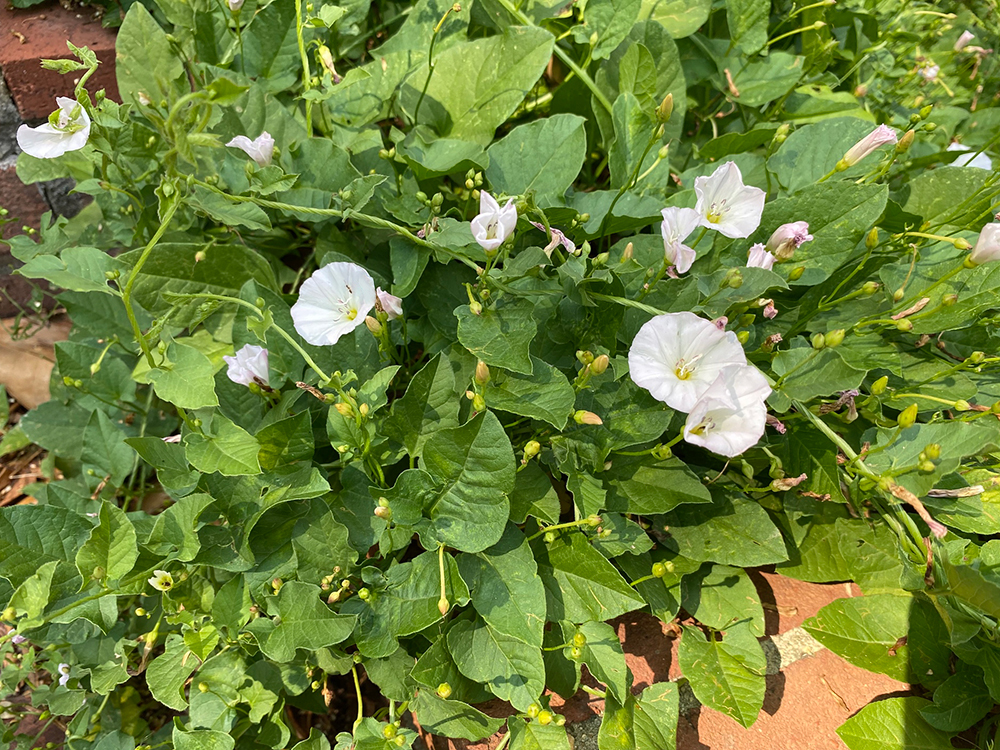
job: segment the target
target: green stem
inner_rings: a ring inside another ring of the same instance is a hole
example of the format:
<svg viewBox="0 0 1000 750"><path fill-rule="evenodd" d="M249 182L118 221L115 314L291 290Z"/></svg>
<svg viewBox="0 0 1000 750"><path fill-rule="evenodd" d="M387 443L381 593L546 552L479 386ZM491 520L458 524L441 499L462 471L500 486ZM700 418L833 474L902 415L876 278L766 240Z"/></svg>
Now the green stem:
<svg viewBox="0 0 1000 750"><path fill-rule="evenodd" d="M591 292L589 296L594 299L599 299L619 304L636 309L641 310L655 316L666 314L665 311L656 308L631 299Z"/></svg>
<svg viewBox="0 0 1000 750"><path fill-rule="evenodd" d="M433 30L428 52L428 73L416 105L413 116L413 124L417 125L420 108L424 99L435 69L433 54L437 37L447 18L454 8L453 6L447 9Z"/></svg>
<svg viewBox="0 0 1000 750"><path fill-rule="evenodd" d="M547 532L588 525L591 523L589 518L582 519L553 525L542 528L537 532L528 538L529 542L533 540Z"/></svg>
<svg viewBox="0 0 1000 750"><path fill-rule="evenodd" d="M356 731L358 726L362 723L364 717L363 712L363 702L359 679L357 671L356 665L352 665L351 670L356 693L357 705L357 717L353 725L354 732Z"/></svg>
<svg viewBox="0 0 1000 750"><path fill-rule="evenodd" d="M294 0L295 4L296 20L296 27L297 43L303 71L303 86L304 92L308 92L311 88L311 75L308 57L305 46L303 31L303 24L301 4L303 0ZM312 101L307 99L305 105L306 128L307 136L312 136L311 116L312 106Z"/></svg>
<svg viewBox="0 0 1000 750"><path fill-rule="evenodd" d="M150 368L155 369L156 365L148 344L139 326L131 301L132 291L139 273L146 262L153 249L166 231L173 216L180 204L179 200L175 199L168 206L158 228L140 256L132 270L122 293L122 298L133 332Z"/></svg>

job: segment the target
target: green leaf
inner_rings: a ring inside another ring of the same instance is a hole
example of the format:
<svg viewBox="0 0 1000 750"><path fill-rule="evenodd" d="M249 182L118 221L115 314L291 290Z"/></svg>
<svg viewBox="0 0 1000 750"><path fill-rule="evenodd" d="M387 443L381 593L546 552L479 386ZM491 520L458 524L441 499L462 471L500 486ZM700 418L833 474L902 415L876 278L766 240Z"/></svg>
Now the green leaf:
<svg viewBox="0 0 1000 750"><path fill-rule="evenodd" d="M167 349L166 357L161 365L154 369L148 369L134 376L138 382L151 383L155 392L158 397L184 409L195 409L211 406L217 406L219 402L215 392L214 375L216 368L208 357L196 348L175 341Z"/></svg>
<svg viewBox="0 0 1000 750"><path fill-rule="evenodd" d="M740 46L746 55L754 55L764 47L768 38L768 25L771 7L770 0L728 0L726 6L727 18L732 44Z"/></svg>
<svg viewBox="0 0 1000 750"><path fill-rule="evenodd" d="M29 260L17 273L28 278L44 279L61 288L81 292L99 292L111 295L115 294L115 290L108 283L107 273L120 270L121 264L102 250L92 247L72 247L63 251L60 256L50 255L39 255Z"/></svg>
<svg viewBox="0 0 1000 750"><path fill-rule="evenodd" d="M652 132L656 125L651 111L642 107L636 96L628 92L624 92L617 97L612 107L612 118L615 137L609 152L609 160L611 175L611 187L620 188L627 186L649 143ZM651 148L646 160L650 160L656 157Z"/></svg>
<svg viewBox="0 0 1000 750"><path fill-rule="evenodd" d="M788 374L788 378L780 381L780 392L785 398L806 401L821 396L826 396L841 391L858 388L865 376L867 371L854 368L842 359L835 349L824 349L817 351L809 347L801 347L781 351L772 362L773 371L780 376Z"/></svg>
<svg viewBox="0 0 1000 750"><path fill-rule="evenodd" d="M77 549L83 544L93 527L83 518L64 508L52 505L18 505L0 508L0 576L7 579L13 587L17 587L34 574L39 567L50 561L55 561L59 563L52 583L53 587L65 586L67 595L79 589L79 574L74 563Z"/></svg>
<svg viewBox="0 0 1000 750"><path fill-rule="evenodd" d="M231 728L237 717L236 707L239 703L240 694L239 689L248 678L243 657L234 651L218 653L202 664L192 679L192 683L196 685L203 683L209 687L205 692L200 689L191 691L190 698L189 716L192 727L227 731Z"/></svg>
<svg viewBox="0 0 1000 750"><path fill-rule="evenodd" d="M765 624L763 608L753 583L743 569L720 565L706 565L698 571L684 577L682 588L682 602L684 609L701 623L717 630L725 630L735 617L741 622L747 622L751 633L758 638L765 635Z"/></svg>
<svg viewBox="0 0 1000 750"><path fill-rule="evenodd" d="M843 497L840 482L836 446L815 428L808 425L801 425L795 432L794 436L789 434L783 440L785 448L783 458L785 471L788 476L799 476L803 473L807 475L807 480L797 487L821 495L828 495L839 502Z"/></svg>
<svg viewBox="0 0 1000 750"><path fill-rule="evenodd" d="M352 572L357 562L357 553L349 544L349 533L346 527L338 522L326 504L318 499L312 499L309 512L297 521L292 538L292 545L295 551L298 568L297 579L319 584L324 577L332 574L336 567L340 568L342 578Z"/></svg>
<svg viewBox="0 0 1000 750"><path fill-rule="evenodd" d="M422 727L436 735L453 738L460 738L472 741L482 740L496 733L504 723L502 719L491 717L461 701L440 699L432 690L420 690L413 703L412 708Z"/></svg>
<svg viewBox="0 0 1000 750"><path fill-rule="evenodd" d="M404 395L392 403L390 414L383 427L387 435L402 443L410 455L418 457L422 455L425 442L440 430L458 427L459 394L456 385L456 376L451 362L442 353L429 361L411 380Z"/></svg>
<svg viewBox="0 0 1000 750"><path fill-rule="evenodd" d="M200 515L215 501L210 495L198 493L182 497L157 516L144 546L167 559L186 561L192 560L200 550L201 544L197 533Z"/></svg>
<svg viewBox="0 0 1000 750"><path fill-rule="evenodd" d="M540 648L527 646L523 641L505 635L495 630L481 618L457 620L449 630L447 637L448 646L459 669L469 678L486 684L495 695L510 702L518 711L526 711L531 704L537 700L545 686L544 666Z"/></svg>
<svg viewBox="0 0 1000 750"><path fill-rule="evenodd" d="M775 563L788 559L782 535L763 508L755 501L735 493L719 492L713 496L713 506L681 506L663 517L669 538L666 546L675 548L681 555L697 561L709 561L741 567L748 567Z"/></svg>
<svg viewBox="0 0 1000 750"><path fill-rule="evenodd" d="M837 733L850 750L950 750L954 747L951 741L951 735L935 729L924 720L921 714L922 710L932 704L924 698L912 697L890 698L870 703L837 729Z"/></svg>
<svg viewBox="0 0 1000 750"><path fill-rule="evenodd" d="M697 476L680 459L672 458L649 465L644 463L624 464L619 468L615 466L607 473L609 489L606 508L619 512L647 515L666 513L683 504L704 504L713 502L711 494Z"/></svg>
<svg viewBox="0 0 1000 750"><path fill-rule="evenodd" d="M298 462L311 460L314 452L314 440L312 426L312 415L306 410L296 415L270 423L258 431L255 437L260 446L258 457L261 467L268 471Z"/></svg>
<svg viewBox="0 0 1000 750"><path fill-rule="evenodd" d="M893 594L875 594L860 597L838 600L826 606L814 617L807 620L803 627L824 646L848 661L870 671L879 672L905 682L935 682L947 676L950 653L947 630L934 606L924 598Z"/></svg>
<svg viewBox="0 0 1000 750"><path fill-rule="evenodd" d="M85 581L93 575L102 580L117 581L130 572L138 557L137 536L136 531L124 512L116 505L105 500L101 505L98 514L98 525L93 528L87 540L79 549L75 559L77 567ZM99 569L104 573L97 575Z"/></svg>
<svg viewBox="0 0 1000 750"><path fill-rule="evenodd" d="M184 693L184 686L188 678L202 662L189 651L180 634L172 633L167 635L164 652L150 662L145 672L145 678L151 693L156 700L169 708L179 711L185 710L189 704Z"/></svg>
<svg viewBox="0 0 1000 750"><path fill-rule="evenodd" d="M50 600L52 580L58 565L58 561L49 561L39 567L36 573L24 581L11 595L9 603L18 618L18 627L22 630L29 630L43 625L45 620L43 613Z"/></svg>
<svg viewBox="0 0 1000 750"><path fill-rule="evenodd" d="M643 0L640 11L639 19L649 19L661 24L675 40L689 36L705 23L708 18L712 5L711 0Z"/></svg>
<svg viewBox="0 0 1000 750"><path fill-rule="evenodd" d="M342 642L352 633L356 620L355 616L334 613L320 600L321 591L318 586L297 581L290 581L283 585L278 595L277 608L280 620L261 643L261 649L268 657L279 662L292 661L297 649L314 650Z"/></svg>
<svg viewBox="0 0 1000 750"><path fill-rule="evenodd" d="M73 403L66 405L54 399L43 403L23 416L19 423L19 427L31 442L47 449L57 456L65 458L79 459L84 445L83 436L92 416L91 412Z"/></svg>
<svg viewBox="0 0 1000 750"><path fill-rule="evenodd" d="M172 734L172 739L175 750L232 750L235 746L235 740L229 733L205 729L198 729L184 732L175 725Z"/></svg>
<svg viewBox="0 0 1000 750"><path fill-rule="evenodd" d="M543 726L536 721L525 722L519 719L510 719L508 725L511 738L510 745L510 750L571 750L571 744L565 727L551 723Z"/></svg>
<svg viewBox="0 0 1000 750"><path fill-rule="evenodd" d="M520 640L531 646L541 646L545 621L545 589L538 575L536 562L522 532L512 524L508 524L501 539L493 546L476 554L461 554L457 560L462 577L470 584L473 606L486 622L499 632Z"/></svg>
<svg viewBox="0 0 1000 750"><path fill-rule="evenodd" d="M945 166L941 168L923 172L909 181L907 198L903 206L904 211L919 216L926 222L964 229L980 221L983 213L989 212L995 197L991 191L982 191L990 172L982 169ZM969 200L956 203L956 195L968 196Z"/></svg>
<svg viewBox="0 0 1000 750"><path fill-rule="evenodd" d="M136 457L135 452L125 442L125 434L101 411L94 411L84 432L81 461L85 464L97 467L108 478L108 482L113 486L120 486L132 471Z"/></svg>
<svg viewBox="0 0 1000 750"><path fill-rule="evenodd" d="M535 305L525 299L483 310L479 315L474 314L467 304L456 308L454 312L458 320L458 340L473 356L491 366L501 367L525 375L532 375L532 363L529 353L529 347L536 334L536 322L532 314Z"/></svg>
<svg viewBox="0 0 1000 750"><path fill-rule="evenodd" d="M780 183L792 193L813 185L832 170L848 149L874 129L872 123L853 117L838 117L797 128L784 142L776 154L769 159L769 166L775 173ZM877 164L879 155L872 155L855 167L838 175L838 179L864 174ZM815 234L810 221L810 232ZM832 210L841 206L830 206Z"/></svg>
<svg viewBox="0 0 1000 750"><path fill-rule="evenodd" d="M625 39L639 15L641 7L641 0L588 0L584 15L584 23L587 35L597 34L592 53L593 59L598 60L605 58Z"/></svg>
<svg viewBox="0 0 1000 750"><path fill-rule="evenodd" d="M521 416L544 420L560 431L564 428L575 404L576 393L563 373L542 360L531 356L532 375L496 373L486 387L483 393L487 406Z"/></svg>
<svg viewBox="0 0 1000 750"><path fill-rule="evenodd" d="M676 731L679 714L679 690L675 683L664 682L651 684L640 695L636 701L633 710L634 733L636 750L676 750Z"/></svg>
<svg viewBox="0 0 1000 750"><path fill-rule="evenodd" d="M423 451L422 466L437 482L435 496L424 512L429 519L433 535L439 542L466 552L479 552L496 543L503 533L510 508L508 494L514 490L515 470L513 452L506 434L498 419L491 412L485 412L461 427L438 431L427 440Z"/></svg>
<svg viewBox="0 0 1000 750"><path fill-rule="evenodd" d="M483 170L491 161L486 156L482 145L464 140L445 138L437 138L426 126L419 126L406 134L405 138L396 146L397 152L409 165L418 179L430 179L471 169Z"/></svg>
<svg viewBox="0 0 1000 750"><path fill-rule="evenodd" d="M610 693L618 702L623 703L630 697L631 676L626 664L621 643L614 628L604 622L588 622L579 626L578 631L586 637L586 643L583 647L581 661L585 663L594 678L606 685Z"/></svg>
<svg viewBox="0 0 1000 750"><path fill-rule="evenodd" d="M495 130L512 114L541 76L552 53L554 38L550 33L537 27L506 28L501 34L487 38L454 44L435 56L434 69L419 110L420 122L431 125L440 135L487 145L492 140ZM400 104L412 119L421 91L429 75L426 62L410 76L400 92Z"/></svg>
<svg viewBox="0 0 1000 750"><path fill-rule="evenodd" d="M202 426L204 433L189 432L183 439L186 457L193 467L205 473L218 472L225 476L237 476L260 473L260 466L258 462L259 444L254 437L221 415L216 415L212 418L210 429L206 422Z"/></svg>
<svg viewBox="0 0 1000 750"><path fill-rule="evenodd" d="M678 654L678 661L695 694L702 703L731 717L745 727L752 725L756 720L763 703L765 688L766 659L763 650L751 632L747 623L739 623L728 627L724 637L714 632L708 638L696 627L684 626Z"/></svg>
<svg viewBox="0 0 1000 750"><path fill-rule="evenodd" d="M206 215L214 221L225 226L242 226L252 230L268 230L272 227L270 220L265 212L258 206L249 202L234 203L214 191L199 186L195 186L193 193L185 198L185 202Z"/></svg>
<svg viewBox="0 0 1000 750"><path fill-rule="evenodd" d="M486 169L486 176L495 191L512 195L525 194L531 189L539 196L561 197L577 177L586 155L585 118L570 114L557 114L516 127L487 150L489 165Z"/></svg>
<svg viewBox="0 0 1000 750"><path fill-rule="evenodd" d="M635 750L635 744L633 714L634 701L629 701L624 705L620 704L614 697L608 696L605 700L605 707L598 733L598 750L610 749Z"/></svg>
<svg viewBox="0 0 1000 750"><path fill-rule="evenodd" d="M175 54L166 35L145 7L140 4L130 6L117 35L115 55L115 69L119 91L123 102L139 104L140 94L156 102L165 99L172 100L179 90L178 83L184 72L181 58Z"/></svg>
<svg viewBox="0 0 1000 750"><path fill-rule="evenodd" d="M606 559L589 544L585 535L579 532L563 532L556 541L548 545L539 538L532 543L538 567L538 571L546 590L548 621L566 620L577 623L589 621L603 622L644 606L645 602Z"/></svg>
<svg viewBox="0 0 1000 750"><path fill-rule="evenodd" d="M934 728L948 732L959 732L967 730L986 716L993 707L994 701L986 687L983 680L983 670L976 666L958 662L958 672L947 679L935 689L933 696L933 705L926 706L920 710L921 716Z"/></svg>

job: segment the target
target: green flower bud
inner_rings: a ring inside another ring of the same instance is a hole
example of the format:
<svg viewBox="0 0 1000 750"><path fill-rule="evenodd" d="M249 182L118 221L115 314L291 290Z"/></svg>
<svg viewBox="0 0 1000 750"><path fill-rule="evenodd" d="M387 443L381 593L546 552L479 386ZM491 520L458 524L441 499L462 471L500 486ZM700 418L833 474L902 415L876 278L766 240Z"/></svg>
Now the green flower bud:
<svg viewBox="0 0 1000 750"><path fill-rule="evenodd" d="M540 452L541 446L537 440L530 440L525 445L523 451L523 456L525 461L529 460L536 456Z"/></svg>
<svg viewBox="0 0 1000 750"><path fill-rule="evenodd" d="M880 283L873 281L869 281L864 283L861 288L862 293L866 296L869 296L877 292L880 287Z"/></svg>
<svg viewBox="0 0 1000 750"><path fill-rule="evenodd" d="M912 144L915 137L915 130L910 129L900 138L896 145L895 150L897 154L903 154L909 149Z"/></svg>
<svg viewBox="0 0 1000 750"><path fill-rule="evenodd" d="M878 245L878 240L879 236L877 227L873 227L869 232L866 237L865 245L869 249L875 249Z"/></svg>
<svg viewBox="0 0 1000 750"><path fill-rule="evenodd" d="M469 303L470 311L475 315L481 315L483 310L482 304L474 300Z"/></svg>
<svg viewBox="0 0 1000 750"><path fill-rule="evenodd" d="M826 345L826 338L824 334L817 332L811 338L811 344L814 349L819 350L823 349Z"/></svg>
<svg viewBox="0 0 1000 750"><path fill-rule="evenodd" d="M592 514L585 519L588 526L592 528L599 526L603 520L600 515Z"/></svg>
<svg viewBox="0 0 1000 750"><path fill-rule="evenodd" d="M546 710L543 710L538 713L537 720L540 725L547 725L551 723L553 716L551 712Z"/></svg>
<svg viewBox="0 0 1000 750"><path fill-rule="evenodd" d="M971 410L971 406L969 402L965 400L955 400L953 407L956 411L963 412Z"/></svg>
<svg viewBox="0 0 1000 750"><path fill-rule="evenodd" d="M928 460L918 462L918 471L926 474L934 472L936 468L934 463Z"/></svg>
<svg viewBox="0 0 1000 750"><path fill-rule="evenodd" d="M485 400L482 395L477 393L474 396L472 400L472 407L474 411L478 413L485 411L486 407Z"/></svg>
<svg viewBox="0 0 1000 750"><path fill-rule="evenodd" d="M443 596L438 599L438 608L443 618L448 612L450 607L450 601L445 597Z"/></svg>
<svg viewBox="0 0 1000 750"><path fill-rule="evenodd" d="M418 191L415 195L417 201L421 203L426 205L428 201L428 197L426 193L422 191Z"/></svg>
<svg viewBox="0 0 1000 750"><path fill-rule="evenodd" d="M958 295L953 293L951 294L947 294L942 297L941 304L946 307L954 305L958 300Z"/></svg>
<svg viewBox="0 0 1000 750"><path fill-rule="evenodd" d="M657 108L656 111L656 118L659 123L666 123L671 117L674 105L672 93L668 93Z"/></svg>
<svg viewBox="0 0 1000 750"><path fill-rule="evenodd" d="M536 703L532 703L529 707L526 713L531 718L536 718L539 714L542 708Z"/></svg>
<svg viewBox="0 0 1000 750"><path fill-rule="evenodd" d="M548 531L544 533L543 539L547 544L551 544L555 542L557 538L556 532Z"/></svg>
<svg viewBox="0 0 1000 750"><path fill-rule="evenodd" d="M592 374L597 375L603 374L607 369L610 362L609 358L606 354L598 355L589 366Z"/></svg>
<svg viewBox="0 0 1000 750"><path fill-rule="evenodd" d="M385 739L392 739L397 735L398 731L398 727L393 723L389 723L383 728L382 732Z"/></svg>
<svg viewBox="0 0 1000 750"><path fill-rule="evenodd" d="M480 360L477 363L475 371L475 381L481 385L484 385L490 381L490 371L486 363Z"/></svg>
<svg viewBox="0 0 1000 750"><path fill-rule="evenodd" d="M978 364L982 362L985 358L985 353L981 351L975 351L965 360L972 364Z"/></svg>
<svg viewBox="0 0 1000 750"><path fill-rule="evenodd" d="M431 199L431 205L434 207L439 207L443 205L444 197L442 193L436 192Z"/></svg>
<svg viewBox="0 0 1000 750"><path fill-rule="evenodd" d="M902 319L896 322L896 329L902 332L910 332L913 328L913 324L910 320L906 319Z"/></svg>
<svg viewBox="0 0 1000 750"><path fill-rule="evenodd" d="M661 562L657 562L652 565L651 572L652 575L657 578L663 578L667 574L667 570L665 565Z"/></svg>
<svg viewBox="0 0 1000 750"><path fill-rule="evenodd" d="M740 330L736 335L738 340L741 345L745 345L749 341L750 337L750 332L746 330Z"/></svg>
<svg viewBox="0 0 1000 750"><path fill-rule="evenodd" d="M368 601L371 596L370 590L366 588L361 588L358 592L358 597L363 601Z"/></svg>
<svg viewBox="0 0 1000 750"><path fill-rule="evenodd" d="M897 423L899 427L906 429L914 425L916 421L918 410L917 404L914 403L904 409L897 417Z"/></svg>
<svg viewBox="0 0 1000 750"><path fill-rule="evenodd" d="M577 630L573 637L573 645L578 647L582 647L586 645L587 641L585 634Z"/></svg>
<svg viewBox="0 0 1000 750"><path fill-rule="evenodd" d="M452 693L452 688L449 683L443 682L437 687L436 692L439 697L443 699L446 699L450 697Z"/></svg>
<svg viewBox="0 0 1000 750"><path fill-rule="evenodd" d="M825 334L825 342L827 347L834 348L844 341L845 333L845 329L836 329Z"/></svg>
<svg viewBox="0 0 1000 750"><path fill-rule="evenodd" d="M795 281L801 278L805 270L805 266L798 266L790 272L788 277L790 281Z"/></svg>
<svg viewBox="0 0 1000 750"><path fill-rule="evenodd" d="M931 113L933 109L933 104L929 104L919 110L919 116L921 120L925 120Z"/></svg>
<svg viewBox="0 0 1000 750"><path fill-rule="evenodd" d="M578 410L573 415L573 419L577 424L586 425L599 425L603 424L602 419L596 414L592 412L584 410Z"/></svg>
<svg viewBox="0 0 1000 750"><path fill-rule="evenodd" d="M888 376L883 376L872 383L871 391L872 395L880 395L885 392L888 382Z"/></svg>
<svg viewBox="0 0 1000 750"><path fill-rule="evenodd" d="M898 288L900 289L895 290L892 297L894 302L899 302L905 295L905 290L902 288Z"/></svg>
<svg viewBox="0 0 1000 750"><path fill-rule="evenodd" d="M586 213L578 214L577 220L581 223L588 223L591 217L590 214L585 212Z"/></svg>
<svg viewBox="0 0 1000 750"><path fill-rule="evenodd" d="M932 443L925 446L924 452L927 458L933 461L937 461L940 457L941 453L941 446L937 443Z"/></svg>
<svg viewBox="0 0 1000 750"><path fill-rule="evenodd" d="M197 688L202 693L206 693L210 690L210 686L204 682L199 682Z"/></svg>

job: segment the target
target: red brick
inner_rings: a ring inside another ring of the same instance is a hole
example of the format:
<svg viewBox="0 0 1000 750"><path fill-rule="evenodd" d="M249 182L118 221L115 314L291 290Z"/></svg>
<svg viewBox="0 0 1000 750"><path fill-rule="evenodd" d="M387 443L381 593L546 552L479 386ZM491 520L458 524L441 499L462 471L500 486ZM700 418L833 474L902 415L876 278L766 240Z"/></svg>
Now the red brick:
<svg viewBox="0 0 1000 750"><path fill-rule="evenodd" d="M55 1L25 9L14 9L5 2L0 5L0 66L15 103L23 119L29 121L44 119L55 109L55 96L71 96L77 74L62 75L40 67L40 59L65 59L71 57L66 45L67 39L78 46L88 46L102 63L87 85L92 92L104 87L109 97L119 100L114 70L115 33L103 27L91 7L67 10Z"/></svg>
<svg viewBox="0 0 1000 750"><path fill-rule="evenodd" d="M860 596L862 592L856 584L847 582L824 584L811 583L794 579L775 573L749 569L748 574L755 585L764 609L766 631L766 635L776 635L802 625L805 620L813 616L823 607L837 599Z"/></svg>

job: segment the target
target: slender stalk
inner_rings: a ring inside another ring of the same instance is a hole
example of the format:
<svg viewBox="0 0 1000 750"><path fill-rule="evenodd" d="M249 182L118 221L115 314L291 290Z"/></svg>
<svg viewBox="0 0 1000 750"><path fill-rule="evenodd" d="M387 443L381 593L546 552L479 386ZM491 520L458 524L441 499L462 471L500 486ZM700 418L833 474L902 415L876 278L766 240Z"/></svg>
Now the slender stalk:
<svg viewBox="0 0 1000 750"><path fill-rule="evenodd" d="M447 9L433 30L428 52L428 73L423 86L414 111L413 120L413 125L417 124L420 108L424 99L435 69L433 56L436 40L444 24L450 13L455 9L454 5Z"/></svg>
<svg viewBox="0 0 1000 750"><path fill-rule="evenodd" d="M173 216L180 204L180 200L174 200L168 206L159 226L137 261L130 274L122 293L122 299L135 337L150 367L155 369L156 365L147 341L140 328L131 301L131 296L137 277L153 249L166 231Z"/></svg>
<svg viewBox="0 0 1000 750"><path fill-rule="evenodd" d="M311 74L308 56L306 51L303 32L302 5L302 0L294 0L295 4L296 18L296 27L297 41L299 53L303 70L303 88L304 92L308 92L311 88ZM308 136L312 136L312 101L307 99L305 103L306 131Z"/></svg>
<svg viewBox="0 0 1000 750"><path fill-rule="evenodd" d="M351 670L356 693L357 705L357 717L353 725L353 729L356 731L358 726L360 725L364 718L363 711L363 702L359 679L357 671L356 665L352 665Z"/></svg>

